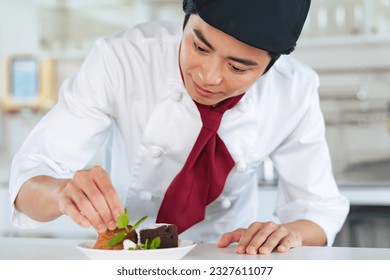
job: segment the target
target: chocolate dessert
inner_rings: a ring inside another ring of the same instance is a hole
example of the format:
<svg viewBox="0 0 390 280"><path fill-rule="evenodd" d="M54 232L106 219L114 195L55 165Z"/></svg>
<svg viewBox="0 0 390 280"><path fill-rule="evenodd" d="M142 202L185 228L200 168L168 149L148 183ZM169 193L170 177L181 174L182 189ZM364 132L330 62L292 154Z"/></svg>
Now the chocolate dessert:
<svg viewBox="0 0 390 280"><path fill-rule="evenodd" d="M161 242L159 248L167 248L178 247L178 235L177 226L172 224L161 224L161 225L154 228L142 229L139 234L140 236L140 242L145 245L147 238L150 242L151 241L156 237L160 237Z"/></svg>

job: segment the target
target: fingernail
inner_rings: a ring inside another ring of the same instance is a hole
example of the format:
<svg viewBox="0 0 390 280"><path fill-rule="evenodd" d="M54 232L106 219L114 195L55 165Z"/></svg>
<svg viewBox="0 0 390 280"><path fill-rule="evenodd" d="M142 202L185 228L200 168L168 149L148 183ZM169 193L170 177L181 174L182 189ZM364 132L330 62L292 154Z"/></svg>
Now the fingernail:
<svg viewBox="0 0 390 280"><path fill-rule="evenodd" d="M284 246L282 245L279 245L277 249L278 249L279 252L284 252L288 249Z"/></svg>
<svg viewBox="0 0 390 280"><path fill-rule="evenodd" d="M261 247L259 250L259 253L263 254L267 254L270 253L270 249L268 247L264 246L265 247Z"/></svg>
<svg viewBox="0 0 390 280"><path fill-rule="evenodd" d="M101 224L97 226L97 231L100 233L102 233L106 231L108 229L103 225Z"/></svg>
<svg viewBox="0 0 390 280"><path fill-rule="evenodd" d="M82 219L81 225L82 227L87 228L91 225L90 224L88 220L84 219L83 221Z"/></svg>
<svg viewBox="0 0 390 280"><path fill-rule="evenodd" d="M241 245L237 246L236 252L240 254L241 254L245 253L245 247Z"/></svg>
<svg viewBox="0 0 390 280"><path fill-rule="evenodd" d="M253 246L249 246L247 250L247 253L251 255L253 255L257 253L256 250L257 249Z"/></svg>
<svg viewBox="0 0 390 280"><path fill-rule="evenodd" d="M108 225L108 228L111 230L115 230L116 228L117 227L115 222L111 221Z"/></svg>

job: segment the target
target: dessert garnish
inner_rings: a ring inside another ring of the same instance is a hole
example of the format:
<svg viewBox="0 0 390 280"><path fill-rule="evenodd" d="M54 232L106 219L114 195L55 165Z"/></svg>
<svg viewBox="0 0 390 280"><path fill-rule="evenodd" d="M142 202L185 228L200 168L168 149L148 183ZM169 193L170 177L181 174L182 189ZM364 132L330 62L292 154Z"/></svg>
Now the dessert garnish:
<svg viewBox="0 0 390 280"><path fill-rule="evenodd" d="M134 224L133 226L129 228L128 225L130 218L127 212L127 209L125 208L123 213L118 216L117 221L117 229L124 230L112 238L108 241L108 246L112 247L122 242L124 245L124 249L131 250L139 250L156 249L160 247L161 240L159 236L156 237L151 240L147 239L144 244L137 244L130 240L125 238L131 231L135 231L141 223L145 221L149 217L145 216L143 217Z"/></svg>

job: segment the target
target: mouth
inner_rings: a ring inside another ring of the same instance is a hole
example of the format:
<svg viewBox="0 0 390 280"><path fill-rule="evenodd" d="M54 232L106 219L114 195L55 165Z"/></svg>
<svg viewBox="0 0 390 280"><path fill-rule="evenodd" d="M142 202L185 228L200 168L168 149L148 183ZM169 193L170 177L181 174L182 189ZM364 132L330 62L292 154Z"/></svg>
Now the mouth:
<svg viewBox="0 0 390 280"><path fill-rule="evenodd" d="M195 89L198 94L204 97L210 97L216 93L207 90L201 87L197 84L194 82L193 81L194 87Z"/></svg>

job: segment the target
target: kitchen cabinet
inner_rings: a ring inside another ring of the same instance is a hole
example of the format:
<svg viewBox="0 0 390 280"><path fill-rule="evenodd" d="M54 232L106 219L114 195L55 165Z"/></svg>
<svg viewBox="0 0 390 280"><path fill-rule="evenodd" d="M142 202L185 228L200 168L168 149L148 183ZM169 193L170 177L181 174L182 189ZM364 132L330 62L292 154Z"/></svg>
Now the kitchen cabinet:
<svg viewBox="0 0 390 280"><path fill-rule="evenodd" d="M339 184L340 192L347 197L350 202L351 206L350 212L345 223L336 238L333 246L338 247L361 247L384 248L390 248L390 186L387 184L367 184L360 184L353 185ZM273 214L273 210L276 197L276 186L272 185L262 185L260 188L259 204L262 206L259 215L259 219L263 221L273 221L278 222L278 220Z"/></svg>
<svg viewBox="0 0 390 280"><path fill-rule="evenodd" d="M110 1L104 0L95 1L91 0L81 1L37 0L37 12L38 48L41 55L55 57L84 57L97 37L116 32L126 29L138 23L151 20L167 20L179 22L183 21L182 0L114 0ZM352 42L367 42L389 40L390 28L390 0L318 0L312 1L311 9L302 34L302 38L308 44L314 46L341 44Z"/></svg>
<svg viewBox="0 0 390 280"><path fill-rule="evenodd" d="M341 232L340 235L340 245L347 243L347 246L356 247L390 248L390 207L386 206L365 205L363 206L352 206L347 220L343 230L347 233ZM343 233L347 235L348 241L344 243L341 241Z"/></svg>
<svg viewBox="0 0 390 280"><path fill-rule="evenodd" d="M38 12L38 34L37 38L39 48L38 55L44 57L48 57L56 59L84 58L92 46L93 42L99 37L118 32L129 28L138 23L153 20L166 20L182 22L183 16L181 0L101 0L69 1L37 0Z"/></svg>
<svg viewBox="0 0 390 280"><path fill-rule="evenodd" d="M311 2L311 6L309 15L307 19L303 33L307 37L316 38L316 40L320 39L326 43L334 40L326 40L326 38L339 37L339 42L355 38L374 38L385 37L390 31L390 27L389 23L390 17L390 0L346 0L342 1L336 0L317 0Z"/></svg>
<svg viewBox="0 0 390 280"><path fill-rule="evenodd" d="M293 55L316 70L320 77L320 85L319 92L327 130L326 134L333 162L333 168L337 181L341 184L364 184L368 185L383 184L390 186L390 175L388 171L390 166L390 58L390 0L348 0L344 1L330 0L312 1L312 7L301 38Z"/></svg>

